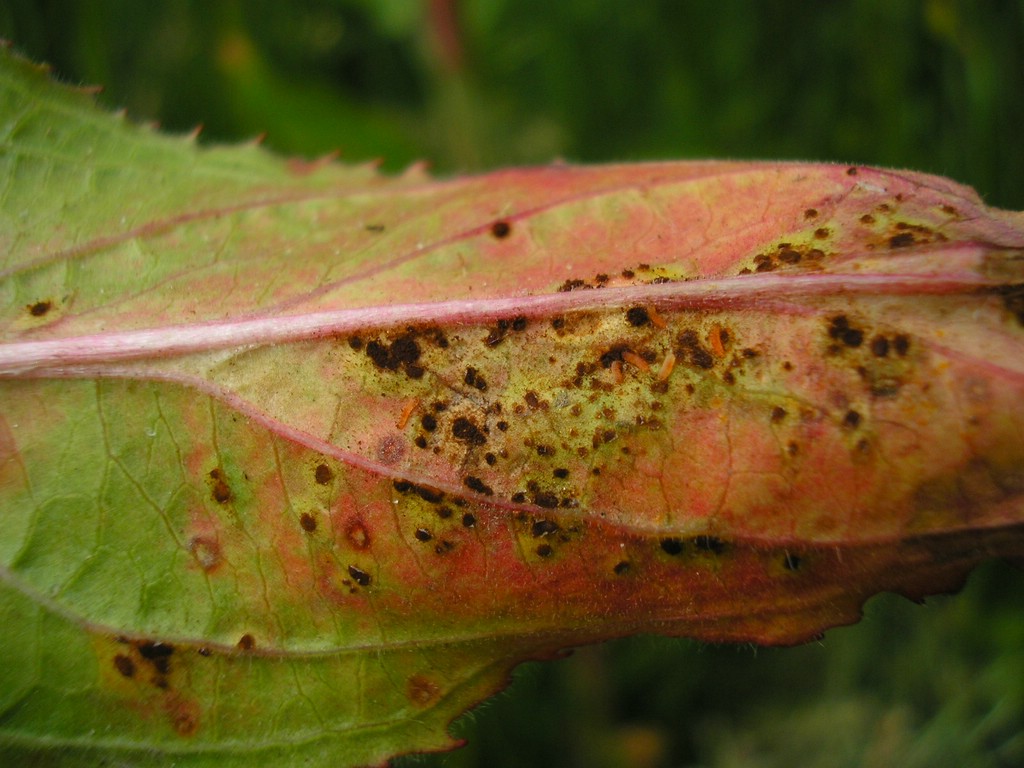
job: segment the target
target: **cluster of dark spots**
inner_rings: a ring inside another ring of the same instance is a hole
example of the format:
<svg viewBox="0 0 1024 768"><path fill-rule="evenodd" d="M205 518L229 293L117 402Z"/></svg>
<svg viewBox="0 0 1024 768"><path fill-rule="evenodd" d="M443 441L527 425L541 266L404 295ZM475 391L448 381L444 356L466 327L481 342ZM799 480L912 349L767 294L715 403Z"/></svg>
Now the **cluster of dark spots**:
<svg viewBox="0 0 1024 768"><path fill-rule="evenodd" d="M612 429L606 429L596 428L592 437L592 447L597 450L601 445L614 441L617 437L616 431Z"/></svg>
<svg viewBox="0 0 1024 768"><path fill-rule="evenodd" d="M487 384L484 378L475 367L468 366L464 375L464 381L467 385L475 388L482 392L487 390Z"/></svg>
<svg viewBox="0 0 1024 768"><path fill-rule="evenodd" d="M493 223L490 228L490 232L493 237L500 240L506 238L511 234L512 230L511 224L505 220L498 220Z"/></svg>
<svg viewBox="0 0 1024 768"><path fill-rule="evenodd" d="M315 517L307 512L301 514L299 522L303 530L308 533L314 533L317 529L317 522Z"/></svg>
<svg viewBox="0 0 1024 768"><path fill-rule="evenodd" d="M403 494L415 494L428 503L438 503L444 499L444 492L431 487L417 484L401 479L393 480L393 486L396 491Z"/></svg>
<svg viewBox="0 0 1024 768"><path fill-rule="evenodd" d="M478 477L470 475L465 477L463 481L464 485L471 490L484 495L489 496L493 495L493 490L480 479Z"/></svg>
<svg viewBox="0 0 1024 768"><path fill-rule="evenodd" d="M772 408L771 415L771 421L774 423L779 423L784 420L787 415L787 411L780 406L776 406Z"/></svg>
<svg viewBox="0 0 1024 768"><path fill-rule="evenodd" d="M446 539L441 539L434 547L435 554L439 555L443 555L454 550L456 545L452 542Z"/></svg>
<svg viewBox="0 0 1024 768"><path fill-rule="evenodd" d="M523 399L532 410L548 410L550 406L548 402L541 399L535 391L531 390L526 392Z"/></svg>
<svg viewBox="0 0 1024 768"><path fill-rule="evenodd" d="M471 445L482 445L486 443L487 439L485 435L478 426L466 417L457 417L452 424L451 433L457 439Z"/></svg>
<svg viewBox="0 0 1024 768"><path fill-rule="evenodd" d="M417 528L414 535L417 540L421 542L428 542L432 540L433 536L430 531L424 528Z"/></svg>
<svg viewBox="0 0 1024 768"><path fill-rule="evenodd" d="M41 300L26 306L26 308L30 315L34 317L42 317L49 313L53 306L53 302L50 300Z"/></svg>
<svg viewBox="0 0 1024 768"><path fill-rule="evenodd" d="M422 378L425 369L418 364L422 352L413 334L406 334L394 340L390 345L386 345L378 340L371 340L365 347L366 352L375 366L383 370L396 371L401 367L412 380Z"/></svg>
<svg viewBox="0 0 1024 768"><path fill-rule="evenodd" d="M726 548L726 543L721 539L717 537L709 535L701 535L693 538L693 544L697 550L710 553L716 555L722 554Z"/></svg>
<svg viewBox="0 0 1024 768"><path fill-rule="evenodd" d="M349 565L347 570L352 579L360 586L365 587L369 586L372 580L370 575L365 571L354 565Z"/></svg>
<svg viewBox="0 0 1024 768"><path fill-rule="evenodd" d="M626 320L629 325L636 327L641 327L647 325L651 322L648 311L643 307L639 306L635 306L626 311Z"/></svg>
<svg viewBox="0 0 1024 768"><path fill-rule="evenodd" d="M557 290L560 292L569 292L581 289L590 289L593 287L584 280L576 278L578 279L567 279L562 283Z"/></svg>
<svg viewBox="0 0 1024 768"><path fill-rule="evenodd" d="M667 537L662 539L661 540L660 545L662 550L667 554L673 556L680 555L683 551L684 545L681 539L673 537Z"/></svg>
<svg viewBox="0 0 1024 768"><path fill-rule="evenodd" d="M328 465L324 463L319 463L314 470L314 478L317 484L322 485L328 485L334 478L334 473Z"/></svg>
<svg viewBox="0 0 1024 768"><path fill-rule="evenodd" d="M163 675L168 675L170 671L170 659L174 652L174 646L167 643L149 641L138 643L136 646L141 657L150 663L158 674Z"/></svg>
<svg viewBox="0 0 1024 768"><path fill-rule="evenodd" d="M617 562L613 568L613 572L617 575L623 575L627 573L631 570L631 565L628 561L624 561Z"/></svg>
<svg viewBox="0 0 1024 768"><path fill-rule="evenodd" d="M687 360L695 366L707 370L712 368L714 364L714 358L711 352L701 345L696 332L690 328L678 334L677 341L678 347L676 353L678 359Z"/></svg>
<svg viewBox="0 0 1024 768"><path fill-rule="evenodd" d="M135 665L133 661L130 657L123 654L118 654L114 656L113 662L115 667L121 675L127 678L132 678L135 673Z"/></svg>
<svg viewBox="0 0 1024 768"><path fill-rule="evenodd" d="M219 504L225 504L231 501L233 495L230 487L227 482L223 472L220 468L215 468L209 472L211 493L212 498Z"/></svg>
<svg viewBox="0 0 1024 768"><path fill-rule="evenodd" d="M569 475L569 470L565 468L557 468L552 471L553 478L562 479L567 479Z"/></svg>
<svg viewBox="0 0 1024 768"><path fill-rule="evenodd" d="M438 348L445 349L449 348L449 341L442 329L434 327L429 329L425 332L428 337Z"/></svg>
<svg viewBox="0 0 1024 768"><path fill-rule="evenodd" d="M798 555L786 552L783 557L783 566L786 570L794 572L798 571L800 569L802 562L802 558Z"/></svg>
<svg viewBox="0 0 1024 768"><path fill-rule="evenodd" d="M850 325L849 319L844 315L838 315L831 318L828 330L828 336L848 347L853 348L859 347L863 341L864 335L863 331Z"/></svg>
<svg viewBox="0 0 1024 768"><path fill-rule="evenodd" d="M464 513L461 519L461 524L466 528L471 528L475 527L477 520L474 514L468 512Z"/></svg>
<svg viewBox="0 0 1024 768"><path fill-rule="evenodd" d="M358 335L354 335L348 338L348 343L350 347L353 351L359 351L363 349L364 343L362 338Z"/></svg>
<svg viewBox="0 0 1024 768"><path fill-rule="evenodd" d="M844 414L843 421L844 426L854 429L860 425L862 417L861 417L860 413L855 410L850 409Z"/></svg>
<svg viewBox="0 0 1024 768"><path fill-rule="evenodd" d="M897 232L889 237L888 244L890 249L894 249L928 243L934 241L944 242L947 238L941 233L937 233L927 226L911 224L907 222L896 222L894 226Z"/></svg>

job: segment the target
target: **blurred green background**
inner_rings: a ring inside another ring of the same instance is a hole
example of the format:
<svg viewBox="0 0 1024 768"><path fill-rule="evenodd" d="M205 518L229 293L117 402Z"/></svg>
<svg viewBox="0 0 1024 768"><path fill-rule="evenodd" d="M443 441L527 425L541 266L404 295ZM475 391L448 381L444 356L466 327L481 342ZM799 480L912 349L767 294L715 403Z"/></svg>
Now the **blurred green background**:
<svg viewBox="0 0 1024 768"><path fill-rule="evenodd" d="M337 150L346 162L380 158L391 172L425 159L439 175L560 159L588 162L706 157L831 160L913 168L949 176L973 186L994 206L1024 209L1024 2L950 0L821 2L713 0L312 0L284 3L267 0L35 0L5 0L0 7L0 33L26 55L51 63L61 79L104 86L101 102L179 132L202 124L204 141L235 141L261 135L273 150L310 157ZM1007 565L993 564L978 571L960 597L931 599L924 608L887 595L870 602L865 620L856 627L831 631L823 642L795 649L707 647L680 640L636 638L581 650L566 661L521 666L511 689L455 724L471 746L452 755L405 758L405 766L736 767L864 766L1018 768L1024 765L1024 576Z"/></svg>

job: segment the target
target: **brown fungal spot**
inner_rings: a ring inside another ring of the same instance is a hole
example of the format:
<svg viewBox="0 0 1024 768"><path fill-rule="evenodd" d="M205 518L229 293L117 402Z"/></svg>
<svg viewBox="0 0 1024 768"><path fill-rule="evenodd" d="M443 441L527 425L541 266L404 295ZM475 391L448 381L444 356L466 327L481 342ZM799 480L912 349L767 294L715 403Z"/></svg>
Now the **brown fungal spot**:
<svg viewBox="0 0 1024 768"><path fill-rule="evenodd" d="M437 427L437 420L432 414L428 413L422 416L421 421L421 425L423 429L429 432L433 432Z"/></svg>
<svg viewBox="0 0 1024 768"><path fill-rule="evenodd" d="M424 707L434 702L440 696L440 689L438 685L422 675L417 674L409 678L407 686L407 695L410 701L417 706Z"/></svg>
<svg viewBox="0 0 1024 768"><path fill-rule="evenodd" d="M427 529L423 528L417 528L414 534L415 538L421 542L427 542L431 541L433 537L431 533Z"/></svg>
<svg viewBox="0 0 1024 768"><path fill-rule="evenodd" d="M793 249L785 249L780 251L778 255L779 260L788 264L798 264L802 259L801 253Z"/></svg>
<svg viewBox="0 0 1024 768"><path fill-rule="evenodd" d="M893 342L893 347L899 356L904 356L909 352L910 344L909 337L903 334L899 334L894 337Z"/></svg>
<svg viewBox="0 0 1024 768"><path fill-rule="evenodd" d="M534 446L538 455L543 456L547 456L554 455L556 451L554 447L547 445L542 444Z"/></svg>
<svg viewBox="0 0 1024 768"><path fill-rule="evenodd" d="M666 554L674 556L681 554L683 551L683 543L681 539L673 537L662 538L660 544L661 548Z"/></svg>
<svg viewBox="0 0 1024 768"><path fill-rule="evenodd" d="M825 227L822 227L815 230L814 235L815 238L820 240L827 239L831 233L829 229Z"/></svg>
<svg viewBox="0 0 1024 768"><path fill-rule="evenodd" d="M859 219L860 223L867 225L875 223L875 219L873 215L869 214L863 214Z"/></svg>
<svg viewBox="0 0 1024 768"><path fill-rule="evenodd" d="M774 423L778 423L782 421L787 415L787 411L783 408L779 406L775 406L772 410L771 415L771 421Z"/></svg>
<svg viewBox="0 0 1024 768"><path fill-rule="evenodd" d="M475 515L467 512L463 514L461 521L462 525L467 528L471 528L475 527L477 521Z"/></svg>
<svg viewBox="0 0 1024 768"><path fill-rule="evenodd" d="M363 347L364 342L363 342L362 338L357 335L349 337L348 342L351 349L355 351L360 351Z"/></svg>
<svg viewBox="0 0 1024 768"><path fill-rule="evenodd" d="M524 400L530 408L536 410L542 408L542 402L537 393L531 390L525 393Z"/></svg>
<svg viewBox="0 0 1024 768"><path fill-rule="evenodd" d="M635 327L643 327L651 322L650 317L647 311L644 307L636 306L630 308L626 313L626 319L628 324Z"/></svg>
<svg viewBox="0 0 1024 768"><path fill-rule="evenodd" d="M846 173L849 176L856 176L858 172L857 168L852 166L847 168Z"/></svg>
<svg viewBox="0 0 1024 768"><path fill-rule="evenodd" d="M165 710L176 733L182 737L191 737L199 730L199 717L198 706L193 702L184 700L177 696L172 696L165 703Z"/></svg>
<svg viewBox="0 0 1024 768"><path fill-rule="evenodd" d="M877 357L887 357L889 350L889 341L885 336L877 335L872 340L870 344L870 349L873 355Z"/></svg>
<svg viewBox="0 0 1024 768"><path fill-rule="evenodd" d="M493 495L493 490L480 479L474 476L466 476L463 481L464 485L471 490L486 496Z"/></svg>
<svg viewBox="0 0 1024 768"><path fill-rule="evenodd" d="M219 504L225 504L232 500L232 493L230 488L221 469L215 468L209 472L211 492L212 498Z"/></svg>
<svg viewBox="0 0 1024 768"><path fill-rule="evenodd" d="M250 651L254 649L256 644L254 636L249 633L244 633L237 642L237 648L244 651Z"/></svg>
<svg viewBox="0 0 1024 768"><path fill-rule="evenodd" d="M496 427L501 431L506 431L510 425L504 420L497 422Z"/></svg>
<svg viewBox="0 0 1024 768"><path fill-rule="evenodd" d="M314 533L317 529L317 522L315 517L307 512L300 515L300 525L305 532L310 533Z"/></svg>
<svg viewBox="0 0 1024 768"><path fill-rule="evenodd" d="M174 652L174 646L168 643L164 643L156 641L145 641L137 644L136 646L140 656L152 665L154 669L159 675L164 676L168 675L170 671L170 658Z"/></svg>
<svg viewBox="0 0 1024 768"><path fill-rule="evenodd" d="M549 557L553 552L552 548L549 544L543 543L538 545L535 549L536 554L540 557L545 558Z"/></svg>
<svg viewBox="0 0 1024 768"><path fill-rule="evenodd" d="M425 449L429 446L425 437L420 435L414 439L414 443L418 448Z"/></svg>
<svg viewBox="0 0 1024 768"><path fill-rule="evenodd" d="M319 463L315 469L314 476L316 483L322 485L328 485L334 478L334 473L328 465L324 463Z"/></svg>
<svg viewBox="0 0 1024 768"><path fill-rule="evenodd" d="M189 552L201 568L206 572L212 572L221 562L221 552L219 543L216 538L205 536L195 536L189 542Z"/></svg>
<svg viewBox="0 0 1024 768"><path fill-rule="evenodd" d="M464 417L459 417L453 422L451 430L453 436L457 439L471 445L482 445L486 443L487 439L483 432L471 421Z"/></svg>
<svg viewBox="0 0 1024 768"><path fill-rule="evenodd" d="M995 288L995 292L1002 297L1004 305L1007 311L1014 315L1018 323L1024 326L1024 284L1014 284L1012 285L1003 285Z"/></svg>
<svg viewBox="0 0 1024 768"><path fill-rule="evenodd" d="M579 279L567 279L557 290L560 292L570 292L579 289L588 289L593 288L586 281Z"/></svg>
<svg viewBox="0 0 1024 768"><path fill-rule="evenodd" d="M845 413L843 421L844 425L851 428L855 428L859 426L862 417L858 411L850 409Z"/></svg>
<svg viewBox="0 0 1024 768"><path fill-rule="evenodd" d="M439 518L444 519L448 519L452 516L453 512L449 507L445 506L440 506L436 511Z"/></svg>
<svg viewBox="0 0 1024 768"><path fill-rule="evenodd" d="M800 556L786 552L783 558L783 566L786 570L794 572L800 569L802 562L802 560Z"/></svg>
<svg viewBox="0 0 1024 768"><path fill-rule="evenodd" d="M889 238L889 248L894 249L911 246L915 244L915 236L913 232L901 232L901 233L894 235Z"/></svg>
<svg viewBox="0 0 1024 768"><path fill-rule="evenodd" d="M555 494L549 491L538 491L533 493L533 502L538 506L549 509L557 507L559 503L558 498Z"/></svg>
<svg viewBox="0 0 1024 768"><path fill-rule="evenodd" d="M349 565L347 569L350 576L359 586L366 587L370 585L371 581L371 576L366 572L354 565Z"/></svg>
<svg viewBox="0 0 1024 768"><path fill-rule="evenodd" d="M789 456L794 457L799 453L799 445L794 441L789 441L786 446L786 451Z"/></svg>
<svg viewBox="0 0 1024 768"><path fill-rule="evenodd" d="M485 462L490 466L494 466L497 461L496 455L492 452L487 452L485 455Z"/></svg>
<svg viewBox="0 0 1024 768"><path fill-rule="evenodd" d="M818 211L813 208L809 208L804 211L804 218L809 220L818 217Z"/></svg>
<svg viewBox="0 0 1024 768"><path fill-rule="evenodd" d="M53 302L50 300L42 300L29 305L26 308L32 317L41 317L46 315L53 307Z"/></svg>
<svg viewBox="0 0 1024 768"><path fill-rule="evenodd" d="M371 537L365 525L359 520L355 520L346 527L345 534L346 539L353 548L361 551L367 549L371 543Z"/></svg>
<svg viewBox="0 0 1024 768"><path fill-rule="evenodd" d="M385 225L380 223L369 223L364 226L364 229L368 232L375 233L375 234L383 232L385 229Z"/></svg>
<svg viewBox="0 0 1024 768"><path fill-rule="evenodd" d="M512 330L518 332L524 331L527 327L528 323L526 316L518 316L512 319L511 326Z"/></svg>
<svg viewBox="0 0 1024 768"><path fill-rule="evenodd" d="M569 472L568 468L557 468L552 471L553 476L558 479L564 479L568 478Z"/></svg>
<svg viewBox="0 0 1024 768"><path fill-rule="evenodd" d="M114 655L113 663L115 667L121 675L127 678L132 678L135 673L135 665L132 659L128 656L121 654Z"/></svg>
<svg viewBox="0 0 1024 768"><path fill-rule="evenodd" d="M491 226L490 231L492 236L496 239L506 239L511 233L511 224L505 220L497 220Z"/></svg>
<svg viewBox="0 0 1024 768"><path fill-rule="evenodd" d="M623 575L629 572L631 568L629 561L619 561L613 568L613 572L617 575Z"/></svg>

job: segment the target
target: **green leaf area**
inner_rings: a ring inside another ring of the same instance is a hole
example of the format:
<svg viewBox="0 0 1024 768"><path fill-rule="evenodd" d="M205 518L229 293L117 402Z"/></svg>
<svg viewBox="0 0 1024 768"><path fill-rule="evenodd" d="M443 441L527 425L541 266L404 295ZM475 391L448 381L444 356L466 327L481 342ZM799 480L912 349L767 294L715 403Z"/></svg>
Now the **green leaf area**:
<svg viewBox="0 0 1024 768"><path fill-rule="evenodd" d="M913 597L953 589L980 560L1024 556L1024 322L1021 215L987 209L972 191L936 177L859 167L715 162L520 170L435 182L415 168L389 179L366 167L278 159L254 146L204 149L96 110L91 94L52 83L48 73L4 51L0 56L0 639L0 763L23 765L370 765L404 753L450 749L449 722L504 685L514 664L577 645L646 631L711 640L791 645L858 618L864 599L887 589Z"/></svg>

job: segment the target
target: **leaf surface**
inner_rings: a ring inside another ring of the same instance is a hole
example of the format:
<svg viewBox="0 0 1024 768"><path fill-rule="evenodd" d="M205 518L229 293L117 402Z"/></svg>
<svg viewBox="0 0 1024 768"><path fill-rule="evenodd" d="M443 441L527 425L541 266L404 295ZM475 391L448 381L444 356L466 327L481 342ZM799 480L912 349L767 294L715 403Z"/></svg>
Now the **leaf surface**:
<svg viewBox="0 0 1024 768"><path fill-rule="evenodd" d="M374 764L400 753L453 747L446 724L505 683L511 665L577 644L645 631L723 641L793 644L857 618L864 599L886 589L915 597L956 587L973 564L994 556L1024 557L1024 219L985 207L973 191L934 176L850 166L717 162L525 169L436 182L416 169L390 180L367 168L279 160L253 146L206 150L98 112L87 93L52 84L44 72L4 52L0 69L0 607L6 660L0 670L0 755L55 765L94 765L100 758L137 765Z"/></svg>

